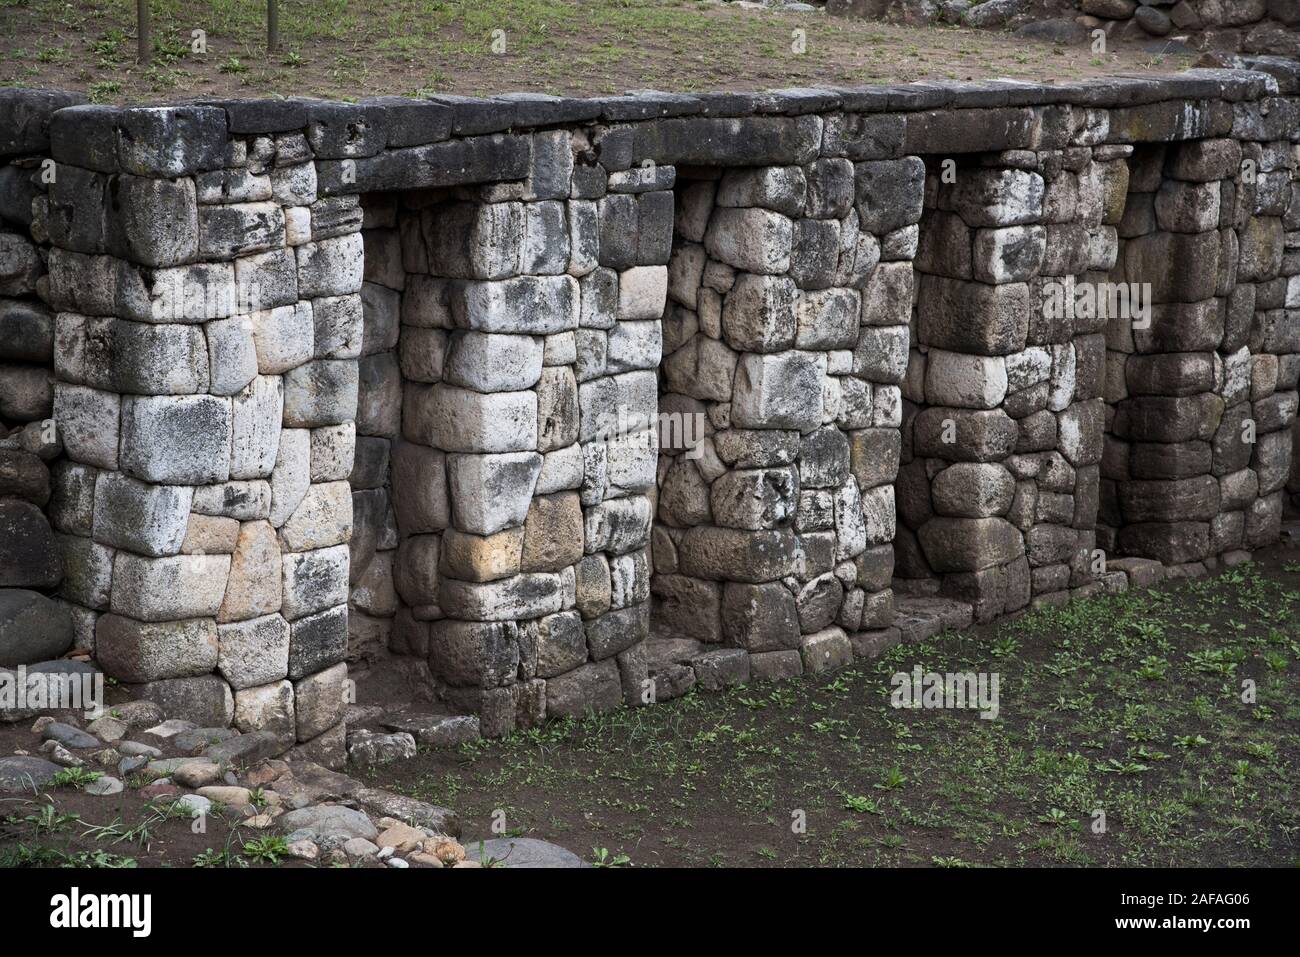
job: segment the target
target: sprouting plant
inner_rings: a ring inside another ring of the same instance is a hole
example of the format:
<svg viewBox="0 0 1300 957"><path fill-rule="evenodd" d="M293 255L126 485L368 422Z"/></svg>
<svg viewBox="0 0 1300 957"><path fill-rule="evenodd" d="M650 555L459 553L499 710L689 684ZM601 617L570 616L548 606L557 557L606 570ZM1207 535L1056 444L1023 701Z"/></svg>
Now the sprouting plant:
<svg viewBox="0 0 1300 957"><path fill-rule="evenodd" d="M884 790L892 790L900 788L907 780L897 765L895 765L883 772L881 776L881 782L876 785L877 789Z"/></svg>
<svg viewBox="0 0 1300 957"><path fill-rule="evenodd" d="M1068 814L1064 811L1058 808L1053 807L1048 809L1047 813L1038 818L1038 822L1041 823L1056 826L1064 826L1068 824L1070 819Z"/></svg>
<svg viewBox="0 0 1300 957"><path fill-rule="evenodd" d="M1148 681L1162 681L1166 678L1169 665L1167 660L1152 656L1148 656L1142 659L1134 673L1138 677Z"/></svg>
<svg viewBox="0 0 1300 957"><path fill-rule="evenodd" d="M990 654L997 658L1008 657L1014 655L1018 648L1018 642L1016 638L1010 635L1004 635L995 641L990 650Z"/></svg>
<svg viewBox="0 0 1300 957"><path fill-rule="evenodd" d="M253 863L266 863L274 865L278 864L281 858L288 853L288 847L284 838L279 836L265 836L250 840L244 843L241 852L243 856Z"/></svg>
<svg viewBox="0 0 1300 957"><path fill-rule="evenodd" d="M97 780L103 776L103 772L88 769L80 767L67 767L56 773L51 780L51 784L57 787L73 787L79 789Z"/></svg>
<svg viewBox="0 0 1300 957"><path fill-rule="evenodd" d="M206 868L229 867L233 866L238 867L246 866L243 860L232 855L228 849L218 851L208 848L192 857L192 862L195 867Z"/></svg>
<svg viewBox="0 0 1300 957"><path fill-rule="evenodd" d="M594 867L611 868L625 866L631 862L630 856L622 854L611 855L607 848L600 848L592 847L593 859L592 863Z"/></svg>
<svg viewBox="0 0 1300 957"><path fill-rule="evenodd" d="M844 802L845 809L861 813L867 813L879 815L881 811L877 803L874 799L865 796L845 795Z"/></svg>

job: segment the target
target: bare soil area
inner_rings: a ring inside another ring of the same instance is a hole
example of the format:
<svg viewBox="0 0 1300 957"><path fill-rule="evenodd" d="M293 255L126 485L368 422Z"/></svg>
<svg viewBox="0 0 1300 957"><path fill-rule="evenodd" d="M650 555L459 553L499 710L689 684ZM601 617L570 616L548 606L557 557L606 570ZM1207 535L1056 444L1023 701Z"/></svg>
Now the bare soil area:
<svg viewBox="0 0 1300 957"><path fill-rule="evenodd" d="M992 76L1068 80L1120 72L1169 72L1183 68L1187 61L1120 47L1098 57L1086 45L1063 47L992 32L945 27L909 27L809 13L752 10L702 0L292 0L280 3L281 47L269 55L265 47L266 4L259 0L166 0L153 2L154 61L146 67L136 63L135 4L129 0L94 3L53 0L0 0L0 85L84 90L95 102L164 101L196 96L306 95L350 99L382 94L421 95L442 92L481 95L514 90L576 95L608 95L641 88L684 91L907 82L919 79L972 79Z"/></svg>
<svg viewBox="0 0 1300 957"><path fill-rule="evenodd" d="M884 657L822 676L731 688L723 694L697 693L648 708L560 723L374 770L373 783L457 809L468 839L499 831L557 842L592 860L640 866L1297 866L1300 847L1300 550L1277 548L1215 577L1090 599L894 649ZM893 675L923 672L999 674L999 716L985 721L973 710L893 708Z"/></svg>

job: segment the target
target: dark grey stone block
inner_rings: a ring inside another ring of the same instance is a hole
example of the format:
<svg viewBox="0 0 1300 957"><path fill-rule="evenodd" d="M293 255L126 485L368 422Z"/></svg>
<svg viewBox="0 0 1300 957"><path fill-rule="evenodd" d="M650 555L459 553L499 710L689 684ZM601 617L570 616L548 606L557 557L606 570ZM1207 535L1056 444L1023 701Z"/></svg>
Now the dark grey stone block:
<svg viewBox="0 0 1300 957"><path fill-rule="evenodd" d="M394 96L364 98L360 104L365 107L380 106L387 115L387 145L389 149L424 145L444 141L450 137L454 110L450 106L433 101Z"/></svg>
<svg viewBox="0 0 1300 957"><path fill-rule="evenodd" d="M229 132L233 134L270 134L301 130L307 126L309 101L297 98L283 99L207 99L200 101L203 105L219 107L226 111Z"/></svg>
<svg viewBox="0 0 1300 957"><path fill-rule="evenodd" d="M699 97L690 95L655 91L630 91L622 96L604 98L600 100L600 118L609 121L618 122L688 115L700 113L703 105Z"/></svg>
<svg viewBox="0 0 1300 957"><path fill-rule="evenodd" d="M318 163L318 190L324 196L380 190L423 189L435 187L520 180L527 175L530 151L527 137L518 135L496 134L383 152L376 156L354 160L326 160ZM349 170L356 172L354 177L346 176Z"/></svg>
<svg viewBox="0 0 1300 957"><path fill-rule="evenodd" d="M525 92L513 92L493 98L513 105L514 113L512 127L520 129L586 122L600 117L601 103L594 99L550 96L545 94Z"/></svg>
<svg viewBox="0 0 1300 957"><path fill-rule="evenodd" d="M448 94L441 94L430 98L432 102L446 105L452 109L452 134L459 136L469 136L500 132L511 128L515 123L515 104L507 100L493 98L487 99Z"/></svg>
<svg viewBox="0 0 1300 957"><path fill-rule="evenodd" d="M174 178L222 167L225 160L228 136L225 110L212 107L189 106L131 108L120 111L117 118L118 140L118 164L123 171L147 177Z"/></svg>
<svg viewBox="0 0 1300 957"><path fill-rule="evenodd" d="M52 115L58 110L84 103L85 97L81 94L55 90L21 89L0 89L0 156L21 155L42 152L49 148L49 125Z"/></svg>
<svg viewBox="0 0 1300 957"><path fill-rule="evenodd" d="M308 109L307 138L318 159L334 159L371 157L381 152L387 144L388 114L383 107L374 103L356 104L319 101L310 103Z"/></svg>

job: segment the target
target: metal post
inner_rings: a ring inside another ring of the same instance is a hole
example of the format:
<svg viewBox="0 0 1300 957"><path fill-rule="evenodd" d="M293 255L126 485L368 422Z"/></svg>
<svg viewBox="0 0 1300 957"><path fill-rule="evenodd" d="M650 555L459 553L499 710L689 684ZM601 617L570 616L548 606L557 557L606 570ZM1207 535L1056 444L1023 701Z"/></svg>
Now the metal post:
<svg viewBox="0 0 1300 957"><path fill-rule="evenodd" d="M279 45L278 5L277 0L267 0L267 46L268 52L277 50Z"/></svg>

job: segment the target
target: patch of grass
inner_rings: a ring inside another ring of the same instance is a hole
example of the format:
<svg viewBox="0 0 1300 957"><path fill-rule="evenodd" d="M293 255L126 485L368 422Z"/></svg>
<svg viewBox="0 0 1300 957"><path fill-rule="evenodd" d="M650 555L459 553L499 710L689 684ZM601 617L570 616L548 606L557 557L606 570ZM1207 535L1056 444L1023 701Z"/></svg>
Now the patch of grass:
<svg viewBox="0 0 1300 957"><path fill-rule="evenodd" d="M1071 79L1116 68L1151 69L1149 54L1109 54L1090 63L1087 47L1064 50L991 32L900 26L818 14L769 11L758 14L729 5L711 6L688 0L281 0L281 52L265 50L265 4L260 0L153 0L153 66L173 82L162 84L136 61L134 4L93 4L80 0L1 0L0 47L27 52L0 63L0 84L23 81L31 68L41 84L91 90L98 99L201 93L352 95L438 90L475 94L515 89L589 95L652 87L686 91L716 88L750 88L1018 75ZM193 42L200 30L207 49Z"/></svg>
<svg viewBox="0 0 1300 957"><path fill-rule="evenodd" d="M487 834L497 812L511 832L582 846L616 848L636 865L686 865L1155 866L1296 865L1295 837L1300 831L1300 683L1297 573L1278 564L1235 567L1218 576L1032 611L1014 620L910 644L832 674L688 695L651 707L563 721L370 772L376 782L459 810L469 835ZM891 708L890 677L918 665L937 671L997 672L1000 677L1000 718L983 721L972 711ZM1242 701L1245 680L1255 683L1255 703Z"/></svg>
<svg viewBox="0 0 1300 957"><path fill-rule="evenodd" d="M284 838L279 836L265 836L245 841L241 850L242 856L252 863L278 864L282 858L288 854L288 845Z"/></svg>
<svg viewBox="0 0 1300 957"><path fill-rule="evenodd" d="M79 767L67 767L54 774L50 782L53 787L64 787L81 788L97 780L103 776L103 772Z"/></svg>

